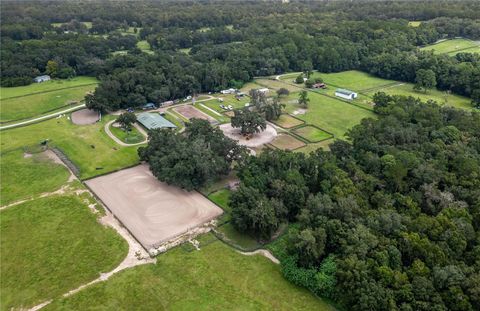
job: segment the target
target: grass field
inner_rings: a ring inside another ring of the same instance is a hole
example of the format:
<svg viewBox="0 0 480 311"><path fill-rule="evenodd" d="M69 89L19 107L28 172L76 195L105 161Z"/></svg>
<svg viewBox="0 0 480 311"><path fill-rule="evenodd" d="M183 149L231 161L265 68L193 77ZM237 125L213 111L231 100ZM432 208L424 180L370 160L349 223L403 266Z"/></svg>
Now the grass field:
<svg viewBox="0 0 480 311"><path fill-rule="evenodd" d="M70 174L64 166L55 163L44 154L38 153L26 158L22 149L18 149L10 152L1 154L0 159L0 203L1 206L20 200L32 197L40 194L46 192L54 191L58 189L67 181Z"/></svg>
<svg viewBox="0 0 480 311"><path fill-rule="evenodd" d="M409 21L408 24L410 27L418 27L420 26L422 22L420 21Z"/></svg>
<svg viewBox="0 0 480 311"><path fill-rule="evenodd" d="M312 92L309 93L310 102L306 113L295 116L309 124L315 125L328 131L333 133L336 138L344 138L346 131L355 125L360 123L360 120L366 117L374 117L374 113L336 99L332 98ZM301 107L296 104L288 104L286 110L289 114Z"/></svg>
<svg viewBox="0 0 480 311"><path fill-rule="evenodd" d="M275 124L283 128L289 129L295 127L304 123L303 121L293 117L287 114L282 114L279 118L279 119L272 121Z"/></svg>
<svg viewBox="0 0 480 311"><path fill-rule="evenodd" d="M208 195L208 198L213 202L222 208L226 213L230 213L231 209L229 208L228 203L231 192L229 189L224 188L216 191Z"/></svg>
<svg viewBox="0 0 480 311"><path fill-rule="evenodd" d="M311 126L305 126L293 130L293 134L294 133L313 143L315 142L319 142L333 137L334 136L318 128Z"/></svg>
<svg viewBox="0 0 480 311"><path fill-rule="evenodd" d="M339 87L348 89L353 91L360 92L364 90L370 90L370 89L393 84L398 83L397 81L379 78L364 72L352 70L353 71L346 71L335 73L321 73L317 72L313 73L312 77L314 78L321 77L330 89L334 90Z"/></svg>
<svg viewBox="0 0 480 311"><path fill-rule="evenodd" d="M163 117L172 123L177 126L177 130L181 130L184 126L184 125L180 118L176 117L176 116L169 113L164 113L166 114L162 115Z"/></svg>
<svg viewBox="0 0 480 311"><path fill-rule="evenodd" d="M231 223L225 223L216 230L220 233L224 235L223 239L226 239L228 243L233 243L238 248L240 248L246 251L250 251L256 249L258 249L261 245L253 238L245 234L239 232L235 229Z"/></svg>
<svg viewBox="0 0 480 311"><path fill-rule="evenodd" d="M155 53L151 50L151 47L149 43L145 40L140 40L142 41L138 41L136 45L139 49L147 53L151 54Z"/></svg>
<svg viewBox="0 0 480 311"><path fill-rule="evenodd" d="M454 39L442 41L438 43L432 44L421 48L421 50L425 50L429 51L432 50L436 54L447 54L453 56L460 52L473 53L480 53L480 43L470 40L466 39L462 39Z"/></svg>
<svg viewBox="0 0 480 311"><path fill-rule="evenodd" d="M271 95L275 95L275 91L281 88L285 88L291 92L297 92L302 90L303 84L295 85L291 83L287 84L277 80L269 79L258 79L254 81L261 86L258 87L266 87L270 89L270 91L268 95L273 96ZM286 81L289 82L291 81Z"/></svg>
<svg viewBox="0 0 480 311"><path fill-rule="evenodd" d="M304 142L290 135L285 133L280 133L270 144L275 147L282 150L294 150L302 147L306 145Z"/></svg>
<svg viewBox="0 0 480 311"><path fill-rule="evenodd" d="M243 256L219 241L204 246L200 238L200 251L186 251L181 248L176 248L157 257L157 264L137 267L123 271L106 282L98 283L70 297L55 301L44 310L85 310L94 306L103 310L137 310L140 305L142 310L316 310L320 311L335 310L330 305L310 294L307 290L296 287L283 278L279 266L260 256Z"/></svg>
<svg viewBox="0 0 480 311"><path fill-rule="evenodd" d="M0 99L4 100L4 99L40 93L81 86L97 84L98 80L94 77L80 76L71 79L61 80L52 80L40 83L33 83L29 85L25 86L13 87L0 87Z"/></svg>
<svg viewBox="0 0 480 311"><path fill-rule="evenodd" d="M209 102L207 101L208 102L204 102L200 103L194 105L195 108L210 116L216 120L220 123L226 123L230 121L230 118L220 113L220 115L216 113L213 112L205 107L206 107L210 108L207 103Z"/></svg>
<svg viewBox="0 0 480 311"><path fill-rule="evenodd" d="M294 152L301 152L307 154L321 148L322 149L326 151L329 151L330 149L329 145L333 142L334 142L334 138L326 140L316 143L311 143L301 148L294 150Z"/></svg>
<svg viewBox="0 0 480 311"><path fill-rule="evenodd" d="M114 127L113 125L114 124L110 125L110 131L119 139L123 142L129 144L133 144L141 142L145 140L145 138L136 128L132 126L130 131L126 131L121 128L117 127Z"/></svg>
<svg viewBox="0 0 480 311"><path fill-rule="evenodd" d="M105 123L113 119L115 116L104 116L101 121L91 125L83 126L79 126L75 125L65 117L58 119L53 119L24 127L1 131L0 135L2 151L5 152L25 146L36 145L46 139L50 140L49 144L60 148L80 170L81 178L86 178L105 173L136 164L139 160L137 153L137 147L123 147L114 142L104 131L104 127Z"/></svg>
<svg viewBox="0 0 480 311"><path fill-rule="evenodd" d="M111 270L120 263L127 253L128 248L127 243L118 236L113 229L106 228L98 224L97 218L77 196L53 196L27 202L7 209L0 212L0 237L1 241L0 252L0 269L2 277L0 288L1 310L9 310L13 308L25 308L58 296L85 283L98 277L100 272L106 272Z"/></svg>
<svg viewBox="0 0 480 311"><path fill-rule="evenodd" d="M35 117L60 108L65 107L79 103L84 100L86 93L94 90L97 85L89 85L87 86L82 86L69 88L56 91L51 91L44 93L37 94L6 99L2 99L0 106L2 111L0 119L0 122L5 122L30 118Z"/></svg>

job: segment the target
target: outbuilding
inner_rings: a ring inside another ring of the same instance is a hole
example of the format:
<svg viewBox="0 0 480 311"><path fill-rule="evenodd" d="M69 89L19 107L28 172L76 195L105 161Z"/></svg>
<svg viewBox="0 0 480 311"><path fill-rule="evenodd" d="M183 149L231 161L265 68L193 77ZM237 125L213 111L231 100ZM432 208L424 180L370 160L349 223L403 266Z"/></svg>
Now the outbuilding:
<svg viewBox="0 0 480 311"><path fill-rule="evenodd" d="M335 92L335 96L350 100L352 100L358 97L358 94L355 92L349 90L343 89L337 89Z"/></svg>
<svg viewBox="0 0 480 311"><path fill-rule="evenodd" d="M176 126L172 123L157 113L151 113L145 112L147 113L140 113L137 117L137 121L141 124L148 130L166 128L176 128Z"/></svg>
<svg viewBox="0 0 480 311"><path fill-rule="evenodd" d="M39 83L51 80L51 77L48 75L40 75L42 76L38 76L33 79L35 81L33 82Z"/></svg>

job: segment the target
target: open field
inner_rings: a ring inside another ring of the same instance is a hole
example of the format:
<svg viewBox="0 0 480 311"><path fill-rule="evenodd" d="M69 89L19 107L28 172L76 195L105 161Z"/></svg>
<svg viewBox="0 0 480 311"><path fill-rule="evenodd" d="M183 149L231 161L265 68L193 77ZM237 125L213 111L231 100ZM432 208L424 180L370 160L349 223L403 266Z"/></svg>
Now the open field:
<svg viewBox="0 0 480 311"><path fill-rule="evenodd" d="M221 209L196 191L188 192L177 187L171 186L157 180L150 171L148 165L141 165L88 180L85 182L91 189L147 250L154 248L165 242L222 214Z"/></svg>
<svg viewBox="0 0 480 311"><path fill-rule="evenodd" d="M113 125L114 124L110 125L110 131L119 139L123 142L128 144L132 144L139 143L145 140L145 138L136 128L132 126L130 130L126 131L121 128L113 126Z"/></svg>
<svg viewBox="0 0 480 311"><path fill-rule="evenodd" d="M135 310L141 306L142 310L302 310L316 310L320 311L335 310L332 306L314 296L307 291L292 284L283 278L280 267L263 256L243 256L219 241L204 246L202 242L206 237L212 239L211 234L200 238L200 251L186 251L179 247L157 257L157 264L137 267L123 271L105 282L96 284L70 297L55 301L44 310L85 310L97 305L106 310L122 309L127 310Z"/></svg>
<svg viewBox="0 0 480 311"><path fill-rule="evenodd" d="M140 40L142 41L138 41L136 45L140 50L149 54L154 54L154 53L151 49L151 47L149 43L145 40Z"/></svg>
<svg viewBox="0 0 480 311"><path fill-rule="evenodd" d="M412 96L416 98L419 98L424 101L430 100L434 100L440 105L444 104L450 106L463 109L473 109L473 106L471 104L471 99L460 95L450 93L448 95L445 91L441 91L436 89L428 90L427 93L417 91L413 90L414 85L411 83L402 83L392 86L388 86L384 88L381 88L365 93L369 96L373 96L377 92L381 91L391 95L397 95Z"/></svg>
<svg viewBox="0 0 480 311"><path fill-rule="evenodd" d="M460 52L473 53L480 53L480 42L476 42L471 40L458 38L460 39L454 39L442 41L438 43L432 44L421 48L421 50L424 50L428 51L432 50L436 54L447 54L453 56Z"/></svg>
<svg viewBox="0 0 480 311"><path fill-rule="evenodd" d="M374 117L374 113L336 99L332 98L312 92L309 92L310 103L305 114L298 114L296 117L304 121L308 124L314 125L333 133L336 138L343 138L347 130L359 123L364 117ZM292 113L300 108L298 104L287 104L286 110L288 113Z"/></svg>
<svg viewBox="0 0 480 311"><path fill-rule="evenodd" d="M275 124L283 128L289 129L305 123L303 121L293 117L287 114L282 114L279 118L279 119L272 121Z"/></svg>
<svg viewBox="0 0 480 311"><path fill-rule="evenodd" d="M215 110L206 105L206 102L201 102L203 103L199 103L195 104L195 108L208 115L216 120L220 123L225 123L230 122L230 117Z"/></svg>
<svg viewBox="0 0 480 311"><path fill-rule="evenodd" d="M45 153L37 153L25 156L23 149L17 149L10 152L1 154L0 159L0 185L0 205L3 206L18 200L26 199L45 192L55 191L61 187L67 181L70 174L63 165L54 163Z"/></svg>
<svg viewBox="0 0 480 311"><path fill-rule="evenodd" d="M367 73L354 70L349 71L345 71L336 73L326 73L314 72L311 77L314 78L321 77L330 89L334 90L337 88L345 88L353 91L360 92L383 86L394 84L399 82L392 80L388 80L376 77Z"/></svg>
<svg viewBox="0 0 480 311"><path fill-rule="evenodd" d="M270 144L275 147L282 150L294 150L302 147L306 145L304 142L288 134L284 133L280 133Z"/></svg>
<svg viewBox="0 0 480 311"><path fill-rule="evenodd" d="M105 123L115 118L114 116L104 116L101 121L91 125L79 126L75 125L65 117L53 119L23 127L6 130L0 132L0 136L2 151L5 152L25 146L37 145L45 139L49 139L49 145L57 147L63 151L68 157L79 169L81 178L86 178L109 172L138 163L137 147L123 147L114 142L104 131L104 127Z"/></svg>
<svg viewBox="0 0 480 311"><path fill-rule="evenodd" d="M93 77L80 76L71 79L63 80L52 80L40 83L33 83L29 85L25 86L13 87L0 87L0 99L4 100L4 99L21 96L29 95L51 91L70 88L75 87L89 85L93 85L98 83L97 79Z"/></svg>
<svg viewBox="0 0 480 311"><path fill-rule="evenodd" d="M321 148L322 149L326 151L328 151L330 150L329 145L334 142L334 138L326 140L316 143L311 143L301 148L294 150L294 152L301 152L307 154Z"/></svg>
<svg viewBox="0 0 480 311"><path fill-rule="evenodd" d="M54 196L34 200L9 208L0 212L0 237L1 241L0 250L0 269L2 277L0 288L1 310L19 309L29 307L46 300L54 298L82 284L98 277L99 273L110 271L125 257L128 248L127 243L118 236L113 229L104 227L98 223L97 216L90 211L86 204L82 202L80 198L74 195Z"/></svg>
<svg viewBox="0 0 480 311"><path fill-rule="evenodd" d="M420 21L409 21L408 24L410 27L418 27L420 26L422 22Z"/></svg>
<svg viewBox="0 0 480 311"><path fill-rule="evenodd" d="M92 22L82 22L87 28L88 29L92 28ZM64 23L52 23L50 24L54 27L59 27Z"/></svg>
<svg viewBox="0 0 480 311"><path fill-rule="evenodd" d="M82 86L56 91L52 91L44 93L6 99L2 99L0 106L1 112L0 122L5 122L30 118L38 116L57 109L76 104L83 100L87 92L93 91L95 89L95 85L91 85L87 86Z"/></svg>
<svg viewBox="0 0 480 311"><path fill-rule="evenodd" d="M270 91L268 95L275 95L275 91L281 88L285 88L291 92L297 92L302 90L303 84L295 85L290 82L292 81L286 81L290 83L287 84L277 80L271 79L258 79L254 81L261 86L259 87L266 87L270 89Z"/></svg>
<svg viewBox="0 0 480 311"><path fill-rule="evenodd" d="M322 141L333 137L334 136L316 127L307 125L293 130L293 134L294 133L313 143Z"/></svg>

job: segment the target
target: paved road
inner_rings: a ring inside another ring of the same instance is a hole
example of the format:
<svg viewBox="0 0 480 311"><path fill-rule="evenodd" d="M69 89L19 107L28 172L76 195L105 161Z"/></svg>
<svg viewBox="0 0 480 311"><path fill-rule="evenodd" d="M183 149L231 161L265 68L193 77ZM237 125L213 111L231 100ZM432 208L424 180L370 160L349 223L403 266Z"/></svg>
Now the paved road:
<svg viewBox="0 0 480 311"><path fill-rule="evenodd" d="M38 122L39 121L50 119L62 114L68 113L77 110L81 109L85 107L85 103L77 106L60 111L50 114L46 115L36 118L16 123L3 126L0 127L0 130L8 129L13 128Z"/></svg>

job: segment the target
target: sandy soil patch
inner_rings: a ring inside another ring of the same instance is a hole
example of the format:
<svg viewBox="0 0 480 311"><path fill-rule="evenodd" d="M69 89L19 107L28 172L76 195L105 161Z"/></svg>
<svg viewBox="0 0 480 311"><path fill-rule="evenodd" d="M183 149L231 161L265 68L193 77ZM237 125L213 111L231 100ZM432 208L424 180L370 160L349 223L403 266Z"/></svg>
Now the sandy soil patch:
<svg viewBox="0 0 480 311"><path fill-rule="evenodd" d="M71 114L71 119L74 124L81 125L86 125L93 124L99 120L100 118L98 112L92 110L86 109L82 109L77 111L76 111Z"/></svg>
<svg viewBox="0 0 480 311"><path fill-rule="evenodd" d="M218 127L223 131L226 136L237 141L241 145L252 148L253 147L257 147L269 143L274 140L277 135L277 132L273 126L267 124L266 130L260 133L255 134L248 140L240 133L240 129L232 127L230 123L226 123L228 124L223 124Z"/></svg>
<svg viewBox="0 0 480 311"><path fill-rule="evenodd" d="M218 123L218 121L212 117L205 113L190 105L185 105L174 108L175 111L183 116L188 119L196 118L201 119L207 120L211 123Z"/></svg>
<svg viewBox="0 0 480 311"><path fill-rule="evenodd" d="M148 165L144 164L89 180L85 182L93 191L143 246L147 250L157 247L164 243L217 217L222 214L223 210L196 191L188 192L176 187L170 186L157 180L149 170Z"/></svg>

